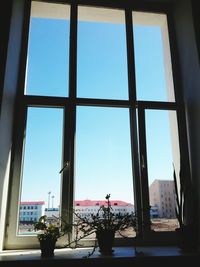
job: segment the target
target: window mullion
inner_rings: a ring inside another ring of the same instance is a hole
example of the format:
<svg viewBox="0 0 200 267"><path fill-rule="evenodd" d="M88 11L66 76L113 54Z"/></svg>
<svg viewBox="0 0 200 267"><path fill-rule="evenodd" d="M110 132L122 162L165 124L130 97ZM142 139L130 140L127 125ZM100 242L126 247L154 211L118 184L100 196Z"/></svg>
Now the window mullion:
<svg viewBox="0 0 200 267"><path fill-rule="evenodd" d="M72 138L74 130L72 130L72 110L69 105L66 105L64 111L63 133L63 169L62 173L61 192L61 214L63 218L67 221L71 221L73 219L68 215L71 215L67 212L69 211L72 205L73 199L73 169L74 171L73 164L73 156L74 154L72 150L73 143Z"/></svg>
<svg viewBox="0 0 200 267"><path fill-rule="evenodd" d="M139 136L140 158L140 165L141 183L142 189L141 187L142 198L143 218L143 219L142 223L144 238L146 233L147 235L150 229L150 223L149 196L148 177L147 155L146 140L146 136L145 117L145 110L142 108L138 107L138 116Z"/></svg>
<svg viewBox="0 0 200 267"><path fill-rule="evenodd" d="M135 103L136 101L136 88L135 69L134 48L133 31L132 12L132 11L128 9L126 10L125 11L126 30L127 52L127 56L128 72L128 76L129 94L129 99Z"/></svg>
<svg viewBox="0 0 200 267"><path fill-rule="evenodd" d="M135 71L134 48L133 36L133 32L132 11L128 9L126 11L125 9L126 29L127 52L128 74L129 96L129 100L132 104L129 110L130 114L130 131L131 141L132 161L133 179L134 191L135 205L135 209L137 213L138 219L138 232L140 236L142 233L142 204L141 193L140 174L139 169L138 146L137 126L136 109L136 88Z"/></svg>
<svg viewBox="0 0 200 267"><path fill-rule="evenodd" d="M76 114L76 86L77 52L77 7L76 3L71 5L70 28L70 38L69 61L69 103L65 106L64 131L64 139L63 164L68 162L69 166L63 174L62 191L62 211L64 216L68 215L63 211L68 211L72 208L73 204L74 178L74 148L75 136ZM71 221L73 217L69 215L67 219Z"/></svg>
<svg viewBox="0 0 200 267"><path fill-rule="evenodd" d="M77 67L77 24L78 8L76 4L72 4L71 7L70 26L70 39L69 58L69 96L70 102L74 101L76 97L76 93Z"/></svg>

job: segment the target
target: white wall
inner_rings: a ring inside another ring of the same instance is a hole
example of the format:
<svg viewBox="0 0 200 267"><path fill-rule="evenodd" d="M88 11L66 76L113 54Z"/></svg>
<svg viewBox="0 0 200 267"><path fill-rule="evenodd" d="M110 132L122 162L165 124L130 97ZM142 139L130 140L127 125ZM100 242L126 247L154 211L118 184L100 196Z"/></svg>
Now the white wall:
<svg viewBox="0 0 200 267"><path fill-rule="evenodd" d="M2 250L5 219L6 214L7 202L8 187L10 171L11 150L12 146L12 136L14 116L14 107L17 90L18 72L20 56L21 40L22 24L23 4L23 0L15 0L13 5L8 47L7 59L5 73L3 88L0 89L3 90L2 97L2 102L0 116L0 226L0 250Z"/></svg>
<svg viewBox="0 0 200 267"><path fill-rule="evenodd" d="M193 190L194 190L192 196L195 200L196 207L195 208L195 214L197 217L195 221L199 220L200 210L200 163L199 165L200 159L200 64L198 56L198 52L196 42L194 28L192 13L191 1L187 0L177 1L177 3L174 7L174 14L175 28L178 47L179 57L179 62L181 74L181 88L183 95L184 103L186 114L187 132L189 143L189 148L191 171L192 172ZM200 224L198 224L198 229L200 229Z"/></svg>

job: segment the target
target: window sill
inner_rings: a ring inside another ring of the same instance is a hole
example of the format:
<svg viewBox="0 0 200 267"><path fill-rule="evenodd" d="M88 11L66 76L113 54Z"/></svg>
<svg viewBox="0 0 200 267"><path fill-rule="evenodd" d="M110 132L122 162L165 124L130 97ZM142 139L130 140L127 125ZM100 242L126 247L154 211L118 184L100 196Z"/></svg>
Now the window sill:
<svg viewBox="0 0 200 267"><path fill-rule="evenodd" d="M42 266L44 262L48 262L48 266L53 265L59 266L63 266L67 264L70 266L88 266L103 266L103 264L109 264L109 266L121 266L121 267L125 264L127 266L133 266L133 261L135 266L144 266L144 264L154 264L156 265L162 263L162 266L169 266L169 264L173 263L191 263L191 258L200 258L200 253L183 253L176 247L138 247L137 251L142 253L136 255L135 251L133 247L114 247L114 254L111 256L101 256L97 248L95 252L92 256L88 258L83 258L89 254L87 253L92 251L92 248L64 249L55 249L55 256L52 258L41 258L40 254L40 250L10 250L4 251L0 253L0 266L9 266L14 263L19 264L22 266L27 264L27 262L33 266Z"/></svg>

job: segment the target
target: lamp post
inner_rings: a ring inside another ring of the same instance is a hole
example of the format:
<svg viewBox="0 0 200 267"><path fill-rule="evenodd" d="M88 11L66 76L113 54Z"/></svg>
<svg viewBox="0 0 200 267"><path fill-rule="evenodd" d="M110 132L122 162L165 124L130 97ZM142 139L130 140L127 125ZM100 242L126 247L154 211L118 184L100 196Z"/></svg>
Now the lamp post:
<svg viewBox="0 0 200 267"><path fill-rule="evenodd" d="M55 198L54 194L51 198L52 198L52 210L53 208L53 199Z"/></svg>
<svg viewBox="0 0 200 267"><path fill-rule="evenodd" d="M50 199L51 191L49 191L48 194L48 210L50 207Z"/></svg>

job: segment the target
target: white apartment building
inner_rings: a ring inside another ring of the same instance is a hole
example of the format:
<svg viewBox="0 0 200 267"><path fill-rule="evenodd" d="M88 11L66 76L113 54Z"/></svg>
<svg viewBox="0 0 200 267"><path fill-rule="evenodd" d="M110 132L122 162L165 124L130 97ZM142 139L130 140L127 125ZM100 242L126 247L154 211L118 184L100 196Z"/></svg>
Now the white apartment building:
<svg viewBox="0 0 200 267"><path fill-rule="evenodd" d="M55 219L60 217L60 213L59 208L45 208L44 214L47 216L48 220L52 221L57 220Z"/></svg>
<svg viewBox="0 0 200 267"><path fill-rule="evenodd" d="M88 200L76 200L75 203L74 209L76 213L80 215L82 217L89 217L91 213L96 214L99 210L99 209L103 204L106 208L107 206L107 201L101 200L90 200L86 199ZM125 214L134 212L134 205L130 203L125 202L125 201L118 200L114 200L109 202L111 202L111 204L112 212L116 214L117 213ZM54 220L55 218L60 216L59 208L46 208L45 210L45 214L50 220ZM152 208L151 206L150 214L151 218L158 218L158 208L157 206L153 206Z"/></svg>
<svg viewBox="0 0 200 267"><path fill-rule="evenodd" d="M90 215L91 213L96 214L101 206L104 205L106 208L107 206L107 201L105 200L90 200L86 199L88 200L76 200L75 203L75 212L79 214L83 217L83 216L86 217ZM119 213L124 214L134 212L134 205L130 203L125 202L120 200L114 200L110 201L113 213Z"/></svg>
<svg viewBox="0 0 200 267"><path fill-rule="evenodd" d="M40 217L44 214L44 206L45 202L43 201L34 201L30 202L21 202L20 204L19 219L20 223L24 223L25 224L34 222L38 221Z"/></svg>
<svg viewBox="0 0 200 267"><path fill-rule="evenodd" d="M90 216L91 213L96 214L99 210L99 209L103 204L106 208L107 206L107 201L101 200L90 200L86 199L88 200L75 200L74 211L82 217L86 217ZM111 202L112 212L115 213L119 213L124 214L134 212L134 205L120 200L112 200L114 201L109 201ZM55 217L59 217L60 213L59 212L59 208L45 208L45 214L50 220L54 220Z"/></svg>
<svg viewBox="0 0 200 267"><path fill-rule="evenodd" d="M150 205L152 206L156 206L158 209L158 218L176 218L175 206L176 204L175 196L175 192L174 181L170 180L161 180L155 179L149 188L150 198Z"/></svg>

